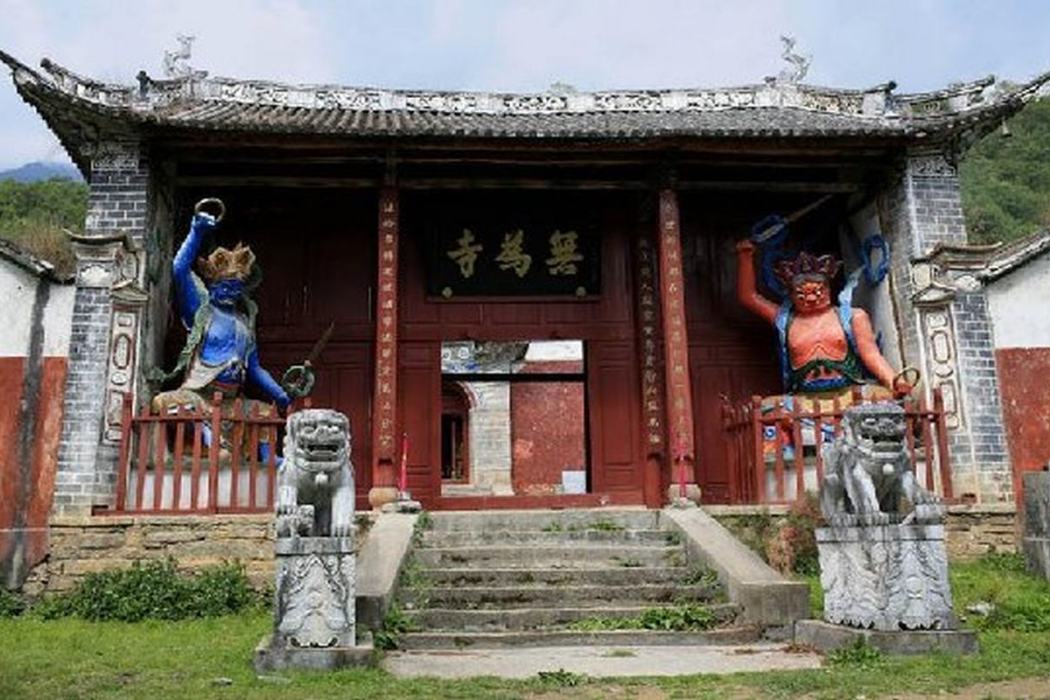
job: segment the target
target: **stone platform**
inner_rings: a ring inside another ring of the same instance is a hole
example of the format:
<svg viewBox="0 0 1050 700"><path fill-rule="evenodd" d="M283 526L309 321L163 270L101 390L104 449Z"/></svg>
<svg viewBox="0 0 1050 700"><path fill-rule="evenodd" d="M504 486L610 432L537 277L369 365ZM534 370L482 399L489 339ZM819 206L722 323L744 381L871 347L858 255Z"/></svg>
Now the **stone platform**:
<svg viewBox="0 0 1050 700"><path fill-rule="evenodd" d="M319 648L315 647L302 648L274 646L273 635L266 635L255 648L253 656L253 664L256 671L263 672L296 669L327 671L354 666L370 666L376 664L372 641L360 642L353 646Z"/></svg>
<svg viewBox="0 0 1050 700"><path fill-rule="evenodd" d="M861 640L885 653L905 655L939 652L957 654L971 654L979 651L976 633L970 630L906 630L888 631L852 628L817 620L801 620L795 623L795 643L813 647L825 653L844 647L848 647Z"/></svg>

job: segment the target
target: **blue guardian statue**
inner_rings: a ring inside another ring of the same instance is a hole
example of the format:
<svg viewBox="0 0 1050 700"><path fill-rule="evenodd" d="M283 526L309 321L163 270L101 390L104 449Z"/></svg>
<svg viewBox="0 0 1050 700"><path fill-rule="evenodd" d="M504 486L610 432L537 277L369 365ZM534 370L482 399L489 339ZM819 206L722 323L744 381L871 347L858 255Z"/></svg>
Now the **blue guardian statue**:
<svg viewBox="0 0 1050 700"><path fill-rule="evenodd" d="M180 410L206 410L214 393L222 394L223 418L233 418L235 399L242 398L246 387L266 398L268 402L245 400L242 404L245 416L258 405L260 416L273 416L273 404L283 410L292 402L289 394L260 364L255 338L256 305L248 295L262 277L250 248L239 243L231 250L220 246L206 257L198 258L204 239L217 225L223 215L214 216L202 210L202 201L193 217L189 232L173 259L173 279L178 313L189 335L174 370L164 377L165 381L182 378L178 389L159 393L152 401L154 413L173 415ZM260 435L264 454L272 436ZM205 443L211 445L210 431L205 430ZM223 436L221 446L228 449L227 439Z"/></svg>

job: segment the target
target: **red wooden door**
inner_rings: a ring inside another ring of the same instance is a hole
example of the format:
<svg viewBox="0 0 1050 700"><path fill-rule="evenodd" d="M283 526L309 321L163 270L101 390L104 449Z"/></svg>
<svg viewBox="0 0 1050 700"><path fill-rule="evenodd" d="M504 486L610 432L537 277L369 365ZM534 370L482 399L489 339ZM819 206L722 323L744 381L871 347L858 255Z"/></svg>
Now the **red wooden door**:
<svg viewBox="0 0 1050 700"><path fill-rule="evenodd" d="M643 474L640 443L641 411L639 383L633 341L595 341L587 345L587 373L590 447L591 490L596 493L627 492L636 493L640 502L643 485Z"/></svg>
<svg viewBox="0 0 1050 700"><path fill-rule="evenodd" d="M426 507L432 506L435 499L441 495L440 433L441 421L441 389L440 342L403 342L399 349L399 368L398 386L401 429L409 439L408 461L408 486L412 496Z"/></svg>
<svg viewBox="0 0 1050 700"><path fill-rule="evenodd" d="M705 502L723 503L729 500L729 474L721 410L723 396L737 401L755 394L775 394L781 391L774 333L770 327L743 309L735 298L735 242L748 234L749 211L762 211L743 199L731 210L732 202L723 197L718 200L682 197L683 259L690 358L690 375L694 413L698 481Z"/></svg>

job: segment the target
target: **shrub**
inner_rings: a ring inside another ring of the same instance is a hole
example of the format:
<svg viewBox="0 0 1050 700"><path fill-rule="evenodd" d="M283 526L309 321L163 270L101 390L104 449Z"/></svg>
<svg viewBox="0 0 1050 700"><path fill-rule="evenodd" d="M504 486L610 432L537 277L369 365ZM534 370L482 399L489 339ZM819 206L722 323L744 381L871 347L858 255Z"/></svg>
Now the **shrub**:
<svg viewBox="0 0 1050 700"><path fill-rule="evenodd" d="M174 620L198 617L209 617L235 613L260 602L260 596L251 588L241 565L230 563L205 568L193 575L186 576L178 574L174 560L137 562L127 569L91 573L70 592L45 599L34 608L34 613L45 619L74 616L93 621L111 620L133 622L149 619Z"/></svg>
<svg viewBox="0 0 1050 700"><path fill-rule="evenodd" d="M14 592L0 586L0 619L4 619L16 617L20 615L25 611L26 605L22 598Z"/></svg>
<svg viewBox="0 0 1050 700"><path fill-rule="evenodd" d="M806 493L804 497L797 500L791 504L785 520L767 541L765 547L766 559L772 567L783 573L796 573L807 575L819 573L819 558L815 535L815 530L823 521L817 497L811 493Z"/></svg>

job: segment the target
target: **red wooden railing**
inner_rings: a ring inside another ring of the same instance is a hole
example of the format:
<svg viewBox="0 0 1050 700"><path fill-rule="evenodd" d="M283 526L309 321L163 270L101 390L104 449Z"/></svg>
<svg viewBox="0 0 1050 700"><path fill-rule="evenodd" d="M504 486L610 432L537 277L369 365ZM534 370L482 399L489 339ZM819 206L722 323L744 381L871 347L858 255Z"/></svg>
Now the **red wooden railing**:
<svg viewBox="0 0 1050 700"><path fill-rule="evenodd" d="M824 468L823 448L828 440L840 433L844 409L836 399L828 412L803 410L794 401L792 411L779 407L763 411L760 397L753 397L750 401L734 404L727 400L723 400L723 420L730 484L731 503L770 504L789 503L808 491L816 491L823 478ZM943 397L939 389L933 389L933 408L928 406L925 397L905 399L903 405L908 425L906 439L911 465L922 485L950 501L953 497ZM865 402L858 389L854 392L853 403Z"/></svg>
<svg viewBox="0 0 1050 700"><path fill-rule="evenodd" d="M236 400L227 416L223 416L220 394L216 394L207 409L197 410L180 409L175 415L154 415L146 405L134 416L131 394L125 396L122 412L122 428L117 477L116 512L166 514L271 512L273 508L279 441L285 422L275 409L270 416L261 415L257 403L246 414L241 399ZM270 434L270 448L264 460L259 453L264 430ZM221 449L218 435L225 430L229 444ZM213 438L208 446L204 437L206 424Z"/></svg>

